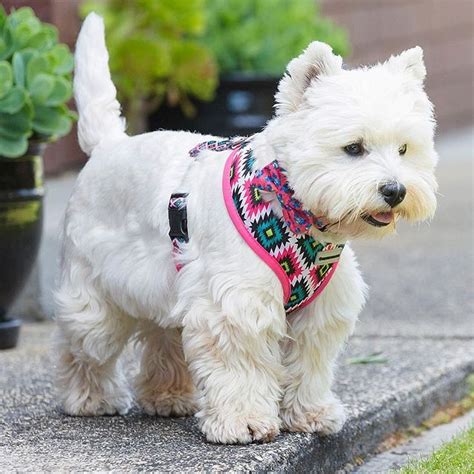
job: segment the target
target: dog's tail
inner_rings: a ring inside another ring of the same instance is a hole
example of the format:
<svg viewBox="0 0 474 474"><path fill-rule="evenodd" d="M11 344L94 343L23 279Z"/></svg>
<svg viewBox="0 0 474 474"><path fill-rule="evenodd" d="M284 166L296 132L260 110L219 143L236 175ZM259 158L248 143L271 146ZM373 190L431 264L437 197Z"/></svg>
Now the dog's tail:
<svg viewBox="0 0 474 474"><path fill-rule="evenodd" d="M103 19L98 15L92 12L86 18L81 29L76 45L75 60L74 93L79 114L78 131L79 144L84 152L90 155L94 148L106 138L115 138L125 134L125 121L120 112L120 105L116 98L116 89L111 79L108 63L108 53L106 47Z"/></svg>

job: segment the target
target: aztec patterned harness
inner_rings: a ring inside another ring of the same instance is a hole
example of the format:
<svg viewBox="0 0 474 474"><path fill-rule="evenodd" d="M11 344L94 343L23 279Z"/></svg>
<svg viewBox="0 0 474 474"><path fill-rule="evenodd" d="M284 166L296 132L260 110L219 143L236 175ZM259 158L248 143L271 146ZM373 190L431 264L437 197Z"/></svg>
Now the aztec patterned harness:
<svg viewBox="0 0 474 474"><path fill-rule="evenodd" d="M344 246L316 241L308 232L312 224L323 231L326 223L303 208L300 202L293 196L293 192L288 184L285 173L276 160L261 169L255 168L255 159L248 139L243 138L229 140L204 142L193 148L189 153L194 159L204 149L216 151L231 150L224 169L223 178L223 190L225 203L230 216L239 233L257 255L272 269L279 279L283 288L286 314L288 314L307 305L320 294L333 275ZM170 200L170 226L172 212L185 212L186 195L174 194ZM281 207L282 216L277 214L271 201L264 198L266 193L276 196ZM179 251L179 243L188 239L170 232L175 252Z"/></svg>

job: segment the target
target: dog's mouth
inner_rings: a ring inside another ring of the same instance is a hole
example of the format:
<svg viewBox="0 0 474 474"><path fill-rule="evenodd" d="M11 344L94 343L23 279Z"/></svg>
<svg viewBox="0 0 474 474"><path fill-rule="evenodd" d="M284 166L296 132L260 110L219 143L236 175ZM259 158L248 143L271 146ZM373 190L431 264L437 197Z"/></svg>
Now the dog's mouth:
<svg viewBox="0 0 474 474"><path fill-rule="evenodd" d="M387 211L385 212L366 213L361 216L367 223L376 227L383 227L387 226L392 223L394 219L394 215L393 211Z"/></svg>

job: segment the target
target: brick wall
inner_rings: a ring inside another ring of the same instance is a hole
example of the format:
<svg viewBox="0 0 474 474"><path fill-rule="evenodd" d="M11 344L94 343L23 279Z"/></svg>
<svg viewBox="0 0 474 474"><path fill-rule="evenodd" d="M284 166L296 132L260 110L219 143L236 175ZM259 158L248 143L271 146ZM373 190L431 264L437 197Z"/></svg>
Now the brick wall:
<svg viewBox="0 0 474 474"><path fill-rule="evenodd" d="M346 27L349 33L353 52L347 63L352 65L367 64L382 60L405 49L418 45L423 46L428 74L426 88L435 106L440 132L473 123L474 114L474 0L321 0L322 11L340 25Z"/></svg>

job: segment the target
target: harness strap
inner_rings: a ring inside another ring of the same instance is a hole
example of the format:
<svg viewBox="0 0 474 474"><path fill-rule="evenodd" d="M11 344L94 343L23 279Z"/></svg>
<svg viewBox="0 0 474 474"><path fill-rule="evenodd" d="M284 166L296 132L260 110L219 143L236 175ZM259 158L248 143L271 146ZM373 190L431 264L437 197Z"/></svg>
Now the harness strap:
<svg viewBox="0 0 474 474"><path fill-rule="evenodd" d="M173 193L170 198L168 208L168 215L170 227L169 236L172 242L173 248L173 254L177 271L178 271L182 268L182 264L178 263L178 256L180 253L180 245L189 241L189 238L187 224L187 201L188 193Z"/></svg>
<svg viewBox="0 0 474 474"><path fill-rule="evenodd" d="M187 201L188 193L175 193L171 195L168 206L168 215L170 228L169 235L172 242L173 250L173 255L177 272L181 269L183 265L179 263L179 256L181 252L181 247L183 243L187 243L189 239L187 224ZM218 152L228 150L232 150L238 148L250 138L246 137L236 137L219 140L213 140L199 143L193 148L189 152L190 157L194 159L198 156L201 151L205 150L209 150Z"/></svg>
<svg viewBox="0 0 474 474"><path fill-rule="evenodd" d="M232 150L238 148L242 145L251 139L251 137L235 137L233 138L228 138L220 141L214 140L204 142L200 143L193 148L189 151L189 155L193 158L197 157L199 153L203 150L209 150L218 152L228 150Z"/></svg>

